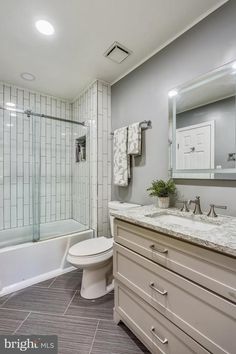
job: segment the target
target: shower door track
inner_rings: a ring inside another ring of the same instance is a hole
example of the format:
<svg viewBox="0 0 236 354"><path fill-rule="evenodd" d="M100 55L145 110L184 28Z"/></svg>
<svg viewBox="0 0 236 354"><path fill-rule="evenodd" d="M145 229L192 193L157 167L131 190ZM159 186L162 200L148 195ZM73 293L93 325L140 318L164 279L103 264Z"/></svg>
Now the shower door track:
<svg viewBox="0 0 236 354"><path fill-rule="evenodd" d="M30 110L19 110L12 108L5 108L1 106L0 105L0 109L5 110L9 112L24 114L26 114L29 119L31 115L32 116L43 118L47 118L53 120L69 123L73 123L73 124L85 126L85 122L79 122L67 119L60 118L53 116L37 113Z"/></svg>

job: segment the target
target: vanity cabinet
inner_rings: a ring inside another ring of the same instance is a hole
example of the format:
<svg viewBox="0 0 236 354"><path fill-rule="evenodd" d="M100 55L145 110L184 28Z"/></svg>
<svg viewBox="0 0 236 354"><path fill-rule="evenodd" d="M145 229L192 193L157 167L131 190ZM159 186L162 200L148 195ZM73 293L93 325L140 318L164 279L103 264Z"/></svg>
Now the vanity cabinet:
<svg viewBox="0 0 236 354"><path fill-rule="evenodd" d="M121 320L140 338L152 353L172 353L177 354L200 353L235 353L236 343L236 308L235 304L236 296L236 271L235 266L236 262L234 258L198 246L115 218L114 270L115 284L115 301L114 318L117 323Z"/></svg>

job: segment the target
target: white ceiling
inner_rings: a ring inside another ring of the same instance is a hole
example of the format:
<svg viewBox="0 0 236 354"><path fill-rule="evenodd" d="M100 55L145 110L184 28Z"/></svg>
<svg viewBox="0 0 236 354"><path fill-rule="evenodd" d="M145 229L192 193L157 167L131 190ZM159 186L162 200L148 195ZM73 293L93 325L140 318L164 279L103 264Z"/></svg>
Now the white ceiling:
<svg viewBox="0 0 236 354"><path fill-rule="evenodd" d="M171 41L224 3L226 0L66 0L0 0L0 79L14 84L53 95L70 99L74 98L88 84L95 79L100 79L113 83L144 61ZM120 64L116 64L102 55L114 41L118 41L133 52L131 56ZM51 22L55 28L55 35L48 37L37 32L33 23L38 19L45 19ZM19 77L22 72L30 72L36 76L36 80L28 83Z"/></svg>

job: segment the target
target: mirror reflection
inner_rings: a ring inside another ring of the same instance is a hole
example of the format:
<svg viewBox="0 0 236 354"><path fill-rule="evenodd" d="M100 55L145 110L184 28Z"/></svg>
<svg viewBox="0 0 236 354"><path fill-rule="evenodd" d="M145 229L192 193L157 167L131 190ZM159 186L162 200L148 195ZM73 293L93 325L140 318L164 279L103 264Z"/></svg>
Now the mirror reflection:
<svg viewBox="0 0 236 354"><path fill-rule="evenodd" d="M169 92L170 102L171 122L170 120L172 151L172 177L181 178L227 179L236 179L236 114L235 105L236 83L236 62L232 62L193 81Z"/></svg>

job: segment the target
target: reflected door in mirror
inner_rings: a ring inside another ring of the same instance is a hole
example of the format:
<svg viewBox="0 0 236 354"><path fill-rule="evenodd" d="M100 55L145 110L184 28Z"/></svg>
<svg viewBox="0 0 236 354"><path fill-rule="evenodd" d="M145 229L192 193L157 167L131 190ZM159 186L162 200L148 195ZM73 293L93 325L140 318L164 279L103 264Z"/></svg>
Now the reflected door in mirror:
<svg viewBox="0 0 236 354"><path fill-rule="evenodd" d="M210 122L188 126L176 130L176 168L181 170L186 169L209 169L214 168L214 121ZM181 177L188 177L183 175L181 173ZM194 174L191 174L191 177L194 178ZM207 176L203 174L202 178ZM210 174L206 177L210 178ZM199 179L199 173L198 176Z"/></svg>

